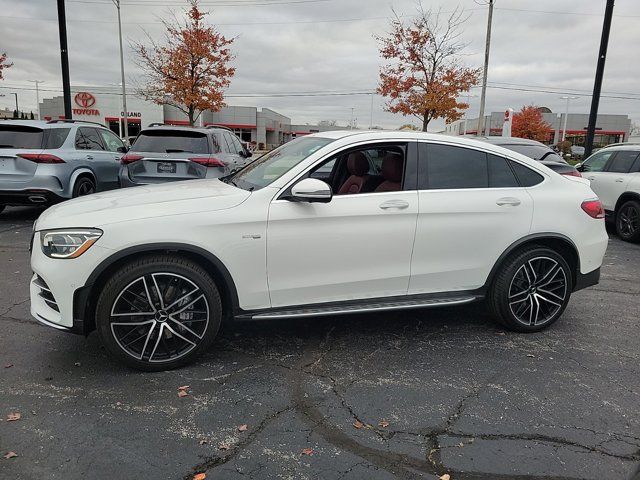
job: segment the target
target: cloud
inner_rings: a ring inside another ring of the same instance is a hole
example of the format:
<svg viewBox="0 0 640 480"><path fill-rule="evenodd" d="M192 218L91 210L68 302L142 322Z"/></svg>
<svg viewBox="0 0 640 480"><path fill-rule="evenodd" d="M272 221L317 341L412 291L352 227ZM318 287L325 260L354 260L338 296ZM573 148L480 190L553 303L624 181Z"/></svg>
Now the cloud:
<svg viewBox="0 0 640 480"><path fill-rule="evenodd" d="M325 0L303 3L281 3L270 0L255 2L221 1L217 4L246 3L251 5L213 7L212 0L203 0L211 14L210 18L226 36L237 37L234 47L237 71L228 94L287 93L305 91L361 91L375 89L380 61L373 35L385 33L392 6L399 14L413 14L417 8L414 0ZM527 0L497 2L494 17L489 81L507 88L526 88L508 84L583 90L587 93L592 89L604 7L600 0L539 0L534 3ZM3 34L1 50L7 51L15 65L7 74L3 86L33 88L28 80L45 80L42 89L58 90L61 85L56 3L46 0L0 0L0 23ZM112 85L120 82L116 12L111 2L99 3L67 0L69 51L72 84ZM632 93L639 98L640 63L636 62L638 37L636 25L640 17L640 3L634 0L617 0L603 88L604 92ZM343 125L354 115L362 127L370 124L372 96L250 98L229 97L228 104L267 106L291 117L294 123L314 123L323 119L335 119ZM122 0L125 42L144 40L145 31L155 38L162 38L163 32L159 17L168 17L168 9L180 12L180 7L160 6L156 4L182 4L181 0ZM501 111L510 106L516 109L525 104L545 105L557 112L565 110L561 94L489 88L486 111ZM472 0L460 0L460 5L468 10L470 18L465 26L464 39L469 45L463 59L469 66L481 66L483 59L487 8ZM640 100L602 98L600 108L601 113L628 114L636 120L640 119ZM390 127L417 120L383 112L384 98L373 96L373 124ZM126 68L129 83L135 83L140 74L127 47ZM22 104L35 109L35 92L18 89ZM589 111L590 97L582 97L572 102L572 112ZM471 98L470 118L477 115L480 96ZM423 0L424 7L438 8L438 3ZM443 10L452 9L455 3L442 1ZM0 98L0 107L9 105L11 99ZM432 127L441 128L443 123L435 121Z"/></svg>

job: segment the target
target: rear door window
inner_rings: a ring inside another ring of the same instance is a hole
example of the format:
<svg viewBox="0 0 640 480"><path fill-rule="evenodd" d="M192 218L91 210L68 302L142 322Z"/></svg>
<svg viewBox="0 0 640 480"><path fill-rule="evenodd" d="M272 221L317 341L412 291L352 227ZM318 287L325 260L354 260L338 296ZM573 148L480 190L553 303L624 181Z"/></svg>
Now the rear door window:
<svg viewBox="0 0 640 480"><path fill-rule="evenodd" d="M530 187L536 185L540 183L544 180L543 176L529 168L517 162L513 161L509 161L509 163L516 175L521 186L524 187Z"/></svg>
<svg viewBox="0 0 640 480"><path fill-rule="evenodd" d="M445 145L420 143L419 148L419 189L456 189L485 188L489 186L487 162L487 155L483 152L461 147Z"/></svg>
<svg viewBox="0 0 640 480"><path fill-rule="evenodd" d="M638 152L634 151L625 151L621 150L623 151L618 151L609 163L606 171L610 172L619 173L629 173L635 161L638 156Z"/></svg>
<svg viewBox="0 0 640 480"><path fill-rule="evenodd" d="M505 158L497 156L492 154L488 154L489 187L494 188L507 188L518 187L519 185L518 181L513 171Z"/></svg>
<svg viewBox="0 0 640 480"><path fill-rule="evenodd" d="M89 150L104 150L104 148L97 132L94 128L86 127L79 127L76 137L76 146L78 149Z"/></svg>
<svg viewBox="0 0 640 480"><path fill-rule="evenodd" d="M190 153L205 154L210 153L207 135L201 132L184 130L157 129L159 130L149 130L141 132L131 149L132 152L176 153Z"/></svg>
<svg viewBox="0 0 640 480"><path fill-rule="evenodd" d="M0 148L5 148L16 149L20 148L29 149L40 149L43 145L43 130L39 128L19 125L0 125Z"/></svg>

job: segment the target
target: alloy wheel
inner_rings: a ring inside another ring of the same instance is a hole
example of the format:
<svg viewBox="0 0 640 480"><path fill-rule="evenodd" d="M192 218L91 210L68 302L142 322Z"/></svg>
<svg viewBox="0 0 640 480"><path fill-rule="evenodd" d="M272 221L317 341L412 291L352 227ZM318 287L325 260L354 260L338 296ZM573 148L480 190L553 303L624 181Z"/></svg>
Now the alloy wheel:
<svg viewBox="0 0 640 480"><path fill-rule="evenodd" d="M181 358L196 348L205 335L210 317L209 307L205 294L195 283L183 276L173 273L151 273L138 278L122 289L113 303L110 314L110 326L113 337L122 350L135 359L152 363L168 362Z"/></svg>
<svg viewBox="0 0 640 480"><path fill-rule="evenodd" d="M83 181L78 187L78 196L83 196L91 194L95 192L95 188L92 182L88 181Z"/></svg>
<svg viewBox="0 0 640 480"><path fill-rule="evenodd" d="M565 270L556 260L548 257L536 257L525 262L516 272L511 282L509 290L509 309L518 322L528 326L538 326L549 322L562 308L567 295L567 280Z"/></svg>
<svg viewBox="0 0 640 480"><path fill-rule="evenodd" d="M625 205L618 214L618 230L620 234L626 238L634 236L640 227L640 212L636 209L634 205Z"/></svg>

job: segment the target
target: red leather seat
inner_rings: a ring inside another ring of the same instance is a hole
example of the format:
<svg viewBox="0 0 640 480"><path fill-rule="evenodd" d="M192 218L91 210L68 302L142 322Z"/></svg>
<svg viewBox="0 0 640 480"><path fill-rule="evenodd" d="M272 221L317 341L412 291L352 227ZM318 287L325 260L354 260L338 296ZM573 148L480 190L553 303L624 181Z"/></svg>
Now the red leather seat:
<svg viewBox="0 0 640 480"><path fill-rule="evenodd" d="M384 157L381 169L384 180L375 190L375 192L401 191L401 186L403 171L403 160L401 155L393 153L389 153Z"/></svg>
<svg viewBox="0 0 640 480"><path fill-rule="evenodd" d="M337 195L346 194L355 194L360 192L369 177L369 162L363 153L359 152L350 153L347 159L347 168L350 175L340 188Z"/></svg>

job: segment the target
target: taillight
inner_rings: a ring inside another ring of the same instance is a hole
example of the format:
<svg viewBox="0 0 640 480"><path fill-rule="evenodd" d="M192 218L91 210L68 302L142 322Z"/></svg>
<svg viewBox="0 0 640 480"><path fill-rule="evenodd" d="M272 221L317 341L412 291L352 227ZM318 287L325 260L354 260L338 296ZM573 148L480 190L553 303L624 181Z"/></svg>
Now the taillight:
<svg viewBox="0 0 640 480"><path fill-rule="evenodd" d="M143 155L131 154L128 153L122 157L121 158L121 163L124 164L128 164L139 160L145 157L141 156Z"/></svg>
<svg viewBox="0 0 640 480"><path fill-rule="evenodd" d="M222 161L214 157L195 157L193 158L189 158L190 161L203 165L207 167L223 167L226 165Z"/></svg>
<svg viewBox="0 0 640 480"><path fill-rule="evenodd" d="M573 171L561 172L560 173L561 175L578 177L582 177L582 176L580 172L576 170L571 170Z"/></svg>
<svg viewBox="0 0 640 480"><path fill-rule="evenodd" d="M582 210L586 212L590 217L597 219L601 219L605 218L605 212L602 204L599 200L595 199L593 200L587 200L582 202L581 206Z"/></svg>
<svg viewBox="0 0 640 480"><path fill-rule="evenodd" d="M41 153L40 154L26 153L18 153L17 156L27 160L32 161L36 163L47 164L55 164L66 163L62 159L54 155Z"/></svg>

